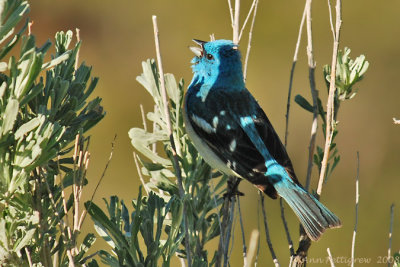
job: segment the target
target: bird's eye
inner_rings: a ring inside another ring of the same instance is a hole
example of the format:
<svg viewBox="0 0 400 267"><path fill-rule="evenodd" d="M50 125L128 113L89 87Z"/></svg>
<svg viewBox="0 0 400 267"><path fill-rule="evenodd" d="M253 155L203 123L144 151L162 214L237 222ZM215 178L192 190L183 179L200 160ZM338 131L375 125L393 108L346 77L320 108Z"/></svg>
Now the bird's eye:
<svg viewBox="0 0 400 267"><path fill-rule="evenodd" d="M209 60L210 60L214 59L213 55L210 54L206 54L206 58Z"/></svg>

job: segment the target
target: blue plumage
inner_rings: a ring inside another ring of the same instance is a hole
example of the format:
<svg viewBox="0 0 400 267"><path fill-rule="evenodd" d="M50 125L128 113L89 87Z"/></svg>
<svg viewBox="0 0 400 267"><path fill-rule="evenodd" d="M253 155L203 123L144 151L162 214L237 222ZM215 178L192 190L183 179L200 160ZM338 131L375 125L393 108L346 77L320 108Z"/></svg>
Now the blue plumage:
<svg viewBox="0 0 400 267"><path fill-rule="evenodd" d="M204 159L213 167L229 175L233 175L248 180L273 199L280 195L288 203L300 220L309 237L316 241L327 228L340 227L341 223L339 219L301 186L294 172L292 164L284 147L264 112L244 85L240 53L237 48L230 40L220 40L209 42L193 40L202 47L191 47L196 56L191 62L194 75L186 95L184 104L186 129L195 146Z"/></svg>

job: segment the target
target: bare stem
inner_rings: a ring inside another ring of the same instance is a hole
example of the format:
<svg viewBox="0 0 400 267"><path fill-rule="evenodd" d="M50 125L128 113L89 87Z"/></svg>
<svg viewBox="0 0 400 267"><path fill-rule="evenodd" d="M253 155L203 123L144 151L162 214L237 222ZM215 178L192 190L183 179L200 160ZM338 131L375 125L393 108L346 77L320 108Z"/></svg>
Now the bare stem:
<svg viewBox="0 0 400 267"><path fill-rule="evenodd" d="M389 235L389 239L388 256L387 254L388 259L391 259L391 255L392 241L393 225L394 215L394 203L393 203L390 208L390 224ZM388 260L388 267L390 267L390 260Z"/></svg>
<svg viewBox="0 0 400 267"><path fill-rule="evenodd" d="M244 69L244 81L246 81L247 75L248 62L251 48L251 44L253 31L254 27L257 10L258 6L259 0L254 0L255 6L253 13L252 23L251 24L249 32L249 36L248 43L245 60Z"/></svg>
<svg viewBox="0 0 400 267"><path fill-rule="evenodd" d="M311 178L313 163L313 158L315 147L317 133L318 123L318 92L316 88L315 79L315 74L314 76L316 64L314 60L313 42L312 35L312 25L311 8L312 0L307 0L306 5L307 31L307 54L309 70L309 80L312 98L313 104L313 117L309 147L308 160L307 172L306 181L306 190L310 190L309 189Z"/></svg>
<svg viewBox="0 0 400 267"><path fill-rule="evenodd" d="M334 111L334 96L336 89L336 73L337 59L338 49L340 37L340 31L342 19L341 18L341 0L336 0L336 27L334 35L333 53L332 57L331 70L330 86L329 91L327 107L326 132L324 154L323 159L321 165L321 170L318 184L317 193L320 197L322 190L323 184L326 173L326 169L328 161L333 132L332 130L334 121L333 119Z"/></svg>
<svg viewBox="0 0 400 267"><path fill-rule="evenodd" d="M147 125L145 115L144 108L142 104L140 104L140 108L142 120L143 126L145 128L143 128L147 133Z"/></svg>
<svg viewBox="0 0 400 267"><path fill-rule="evenodd" d="M239 42L239 31L240 27L239 23L240 15L240 0L235 0L235 6L234 15L233 26L232 24L233 30L233 42L234 44L238 44Z"/></svg>
<svg viewBox="0 0 400 267"><path fill-rule="evenodd" d="M328 256L331 266L331 267L335 267L335 266L332 255L331 254L329 247L327 249Z"/></svg>
<svg viewBox="0 0 400 267"><path fill-rule="evenodd" d="M296 64L297 63L299 47L300 47L302 33L306 16L307 4L304 9L299 29L298 36L296 44L295 49L292 66L290 73L289 87L288 91L287 108L285 117L286 119L285 132L285 136L284 143L286 149L288 140L288 134L290 107L292 89L294 73ZM284 211L284 204L281 197L280 200L280 204L281 216L285 231L288 243L290 253L291 257L291 262L295 254L294 251L293 242L289 230L285 216Z"/></svg>
<svg viewBox="0 0 400 267"><path fill-rule="evenodd" d="M261 192L260 194L259 192L261 199L262 211L264 220L264 224L266 235L266 240L272 257L275 267L281 266L280 265L277 258L273 248L273 245L271 241L269 231L267 219L267 216L264 205L264 197Z"/></svg>
<svg viewBox="0 0 400 267"><path fill-rule="evenodd" d="M102 181L105 176L107 170L112 159L114 150L115 143L117 136L118 135L115 135L113 140L111 144L111 150L110 155L105 167L101 176L93 192L91 197L90 202L92 202L97 191ZM90 205L88 209L89 211L90 207Z"/></svg>
<svg viewBox="0 0 400 267"><path fill-rule="evenodd" d="M185 238L185 244L187 256L188 266L191 267L191 253L189 239L190 238L189 233L187 222L186 211L185 197L185 193L182 180L181 171L179 164L175 143L173 135L170 115L169 111L169 107L165 85L164 74L161 55L160 49L159 34L157 22L157 18L154 14L152 17L154 32L155 43L157 58L158 68L160 76L161 94L163 102L165 117L166 115L166 120L168 133L170 140L173 159L174 168L176 173L179 190L180 197L184 205L183 210L184 216Z"/></svg>
<svg viewBox="0 0 400 267"><path fill-rule="evenodd" d="M28 247L24 247L24 248L28 261L30 267L33 267L33 265L30 253Z"/></svg>
<svg viewBox="0 0 400 267"><path fill-rule="evenodd" d="M356 184L356 190L355 209L355 223L354 228L352 241L351 258L351 266L354 267L355 253L355 242L357 230L358 222L358 217L359 199L359 156L359 152L357 152L357 165Z"/></svg>
<svg viewBox="0 0 400 267"><path fill-rule="evenodd" d="M222 258L224 258L224 262L223 266L226 266L227 262L229 245L230 235L231 234L227 232L231 230L230 225L232 224L231 217L233 213L232 206L235 204L230 200L229 196L224 199L224 203L221 209L222 210L221 215L222 213L222 221L220 225L220 238L218 248L218 254L215 266L220 267L222 263Z"/></svg>
<svg viewBox="0 0 400 267"><path fill-rule="evenodd" d="M231 2L231 0L226 1L228 2L228 5L230 13L231 24L233 28L234 19L233 16L233 10Z"/></svg>
<svg viewBox="0 0 400 267"><path fill-rule="evenodd" d="M147 195L149 195L149 190L145 182L141 172L140 169L140 168L137 157L138 157L136 153L134 152L133 151L134 162L135 160L135 165L137 169L138 174L141 182L145 190Z"/></svg>
<svg viewBox="0 0 400 267"><path fill-rule="evenodd" d="M256 4L257 0L253 0L252 4L249 11L247 15L240 31L239 37L239 41L240 41L245 28L249 19L254 8Z"/></svg>
<svg viewBox="0 0 400 267"><path fill-rule="evenodd" d="M240 226L242 235L243 249L243 254L244 266L248 266L247 251L245 236L244 227L243 223L241 210L240 203L240 198L241 197L237 196L237 202L239 218Z"/></svg>
<svg viewBox="0 0 400 267"><path fill-rule="evenodd" d="M297 61L298 57L298 53L301 41L302 31L303 31L306 14L306 6L305 6L302 17L299 29L298 36L295 49L292 66L290 73L289 87L288 91L288 95L287 106L286 115L285 138L284 142L285 148L287 145L288 136L289 116L290 108L291 96L293 81L295 68Z"/></svg>
<svg viewBox="0 0 400 267"><path fill-rule="evenodd" d="M286 219L285 220L284 205L283 200L281 196L279 200L280 201L280 205L281 217L284 227L288 243L290 254L292 258L295 255L293 243L289 230Z"/></svg>
<svg viewBox="0 0 400 267"><path fill-rule="evenodd" d="M254 229L251 233L249 244L248 255L247 260L247 264L243 266L245 267L249 267L251 264L254 256L256 252L256 248L258 243L259 235L259 231L256 229Z"/></svg>
<svg viewBox="0 0 400 267"><path fill-rule="evenodd" d="M235 200L235 198L233 198L230 202L229 212L229 216L228 223L226 229L225 243L224 248L225 246L224 257L224 265L222 266L227 267L229 264L230 253L229 250L229 244L232 236L232 244L234 236L232 234L233 224L234 220ZM233 249L233 244L232 247Z"/></svg>

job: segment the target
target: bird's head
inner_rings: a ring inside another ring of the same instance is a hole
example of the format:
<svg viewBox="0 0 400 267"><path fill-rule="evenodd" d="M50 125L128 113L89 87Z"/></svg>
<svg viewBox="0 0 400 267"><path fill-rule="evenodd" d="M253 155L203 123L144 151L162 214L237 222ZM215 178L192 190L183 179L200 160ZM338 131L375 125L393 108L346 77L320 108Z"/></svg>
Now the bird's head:
<svg viewBox="0 0 400 267"><path fill-rule="evenodd" d="M241 56L237 46L231 40L218 40L207 42L194 39L194 42L200 46L196 47L190 47L191 51L196 55L191 61L194 74L207 83L218 83L225 84L234 82L237 86L243 87L243 76L242 71Z"/></svg>

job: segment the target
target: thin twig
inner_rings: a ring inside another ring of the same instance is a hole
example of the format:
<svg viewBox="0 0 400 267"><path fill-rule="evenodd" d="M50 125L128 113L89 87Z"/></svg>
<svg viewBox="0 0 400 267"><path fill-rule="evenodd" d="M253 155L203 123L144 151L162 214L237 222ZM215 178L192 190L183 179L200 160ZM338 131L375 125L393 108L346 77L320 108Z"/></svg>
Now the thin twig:
<svg viewBox="0 0 400 267"><path fill-rule="evenodd" d="M259 197L257 207L257 229L260 234L260 228L261 230L260 223L260 217L261 201L261 197ZM260 251L260 235L258 235L257 244L257 251L255 260L254 267L256 267L258 263L258 259Z"/></svg>
<svg viewBox="0 0 400 267"><path fill-rule="evenodd" d="M246 81L247 75L248 62L251 48L251 44L253 31L255 22L259 0L255 0L255 7L253 12L253 16L251 26L249 32L248 44L246 54L244 68L244 81Z"/></svg>
<svg viewBox="0 0 400 267"><path fill-rule="evenodd" d="M158 26L157 23L157 18L154 14L152 17L154 32L155 43L157 58L158 67L160 79L161 92L166 120L168 133L170 140L173 159L174 168L176 173L179 190L180 197L183 202L184 223L185 231L185 243L186 251L187 255L188 267L191 267L191 253L189 239L190 238L189 233L187 222L186 212L185 193L182 180L181 171L179 164L175 143L173 135L170 115L169 111L169 107L165 85L163 68L160 47Z"/></svg>
<svg viewBox="0 0 400 267"><path fill-rule="evenodd" d="M30 253L27 247L25 246L24 248L28 261L30 267L33 267L33 265Z"/></svg>
<svg viewBox="0 0 400 267"><path fill-rule="evenodd" d="M243 247L243 256L244 266L246 266L248 265L247 256L247 250L245 236L244 227L243 223L241 210L240 203L240 198L241 197L237 196L237 201L238 211L240 226L242 235Z"/></svg>
<svg viewBox="0 0 400 267"><path fill-rule="evenodd" d="M313 118L309 146L308 160L306 180L306 190L308 191L310 186L312 171L313 163L313 159L315 147L317 133L318 123L318 92L316 88L315 79L315 70L316 64L314 60L313 42L312 33L312 23L311 8L312 0L307 0L305 11L306 9L307 32L307 52L309 72L309 80L312 98L313 104Z"/></svg>
<svg viewBox="0 0 400 267"><path fill-rule="evenodd" d="M226 267L229 265L229 261L231 252L232 250L229 252L228 253L229 248L229 244L231 240L231 235L232 237L232 242L233 244L234 237L234 235L232 235L232 229L234 229L234 228L233 224L235 220L234 221L235 199L234 197L230 202L229 217L228 224L226 230L225 245L224 264L223 266ZM233 245L231 246L233 249Z"/></svg>
<svg viewBox="0 0 400 267"><path fill-rule="evenodd" d="M115 135L113 140L111 144L111 150L109 158L107 162L100 178L92 194L90 201L90 203L92 202L97 191L102 181L105 176L107 170L112 159L114 151L115 143L117 136L118 135ZM90 209L90 205L88 209L89 211Z"/></svg>
<svg viewBox="0 0 400 267"><path fill-rule="evenodd" d="M239 42L239 31L240 27L239 23L240 13L240 0L235 0L234 20L233 23L232 27L233 29L233 43L237 45Z"/></svg>
<svg viewBox="0 0 400 267"><path fill-rule="evenodd" d="M298 58L298 53L301 41L302 31L303 31L306 14L306 7L308 6L305 6L302 17L299 29L298 36L295 49L292 66L290 73L289 87L288 91L288 95L287 106L286 115L285 138L284 143L285 147L287 146L288 134L289 116L290 108L291 96L293 81L295 68Z"/></svg>
<svg viewBox="0 0 400 267"><path fill-rule="evenodd" d="M331 254L329 247L327 249L328 256L331 266L331 267L335 267L335 266L332 255Z"/></svg>
<svg viewBox="0 0 400 267"><path fill-rule="evenodd" d="M222 266L221 265L222 259L224 256L224 260L226 263L225 259L226 259L225 255L227 255L228 251L229 242L227 229L229 228L230 212L232 203L228 196L224 199L224 203L221 209L222 221L220 225L220 238L218 248L218 252L215 266L218 267Z"/></svg>
<svg viewBox="0 0 400 267"><path fill-rule="evenodd" d="M149 195L149 190L146 184L146 182L145 182L141 172L137 157L138 157L136 153L134 152L133 151L133 155L135 163L139 177L142 184L145 190L147 195Z"/></svg>
<svg viewBox="0 0 400 267"><path fill-rule="evenodd" d="M289 87L288 91L287 108L285 118L286 118L285 133L285 137L284 142L285 148L287 147L288 139L289 118L290 110L291 97L293 82L295 68L298 58L298 53L301 41L302 32L304 27L304 24L306 16L307 4L304 9L299 29L298 36L294 53L292 67L290 73ZM280 204L281 216L285 231L288 243L290 254L291 255L290 260L292 262L294 255L295 256L293 243L284 213L284 205L281 197L280 200Z"/></svg>
<svg viewBox="0 0 400 267"><path fill-rule="evenodd" d="M284 227L288 243L289 250L290 252L290 256L292 257L295 255L293 243L289 230L285 216L284 210L284 206L283 199L281 196L279 200L280 201L280 205L281 217Z"/></svg>
<svg viewBox="0 0 400 267"><path fill-rule="evenodd" d="M233 10L231 2L231 0L228 0L228 5L230 13L231 25L233 27L234 20L233 15Z"/></svg>
<svg viewBox="0 0 400 267"><path fill-rule="evenodd" d="M271 241L269 231L267 219L267 216L264 205L264 196L259 192L261 199L262 211L264 220L264 224L266 235L266 240L272 257L275 267L281 266L280 265L276 256L274 249L273 250L273 245Z"/></svg>
<svg viewBox="0 0 400 267"><path fill-rule="evenodd" d="M239 41L240 41L245 28L249 19L254 8L256 4L257 0L253 0L252 4L249 11L247 15L240 31L239 37Z"/></svg>
<svg viewBox="0 0 400 267"><path fill-rule="evenodd" d="M145 115L144 108L142 104L140 104L140 107L142 119L143 127L145 128L143 128L147 133L147 125Z"/></svg>
<svg viewBox="0 0 400 267"><path fill-rule="evenodd" d="M39 174L39 179L43 179L46 186L46 188L48 192L50 201L55 214L58 218L60 222L58 225L60 229L61 234L65 242L71 242L72 238L70 228L68 225L66 226L64 221L61 217L57 210L57 207L55 202L47 180L45 177L41 177L40 172ZM67 246L68 247L67 252L67 256L69 260L69 266L75 266L74 263L74 258L72 254L72 249L74 249ZM69 238L66 237L65 232L65 227L67 227L69 231L68 232L70 236ZM65 211L65 216L67 213L67 211ZM60 183L62 183L62 180L60 180Z"/></svg>
<svg viewBox="0 0 400 267"><path fill-rule="evenodd" d="M324 154L323 159L321 165L321 170L318 184L317 193L320 196L322 192L323 182L324 182L331 144L333 134L332 127L334 122L333 118L334 112L334 96L336 89L336 76L337 56L340 37L340 31L342 19L341 18L341 0L336 0L336 25L332 59L331 68L330 86L329 91L327 107L326 132Z"/></svg>
<svg viewBox="0 0 400 267"><path fill-rule="evenodd" d="M254 229L251 233L249 244L249 247L247 257L247 261L244 267L249 267L251 264L256 251L256 247L258 243L259 233L260 232L256 229Z"/></svg>
<svg viewBox="0 0 400 267"><path fill-rule="evenodd" d="M358 222L358 217L359 199L359 166L360 168L359 161L359 152L357 152L357 165L356 184L356 195L355 204L355 223L354 228L352 241L351 258L351 267L354 267L355 253L355 242L357 230Z"/></svg>
<svg viewBox="0 0 400 267"><path fill-rule="evenodd" d="M312 34L312 0L307 0L306 2L304 11L305 15L307 34L307 53L309 72L309 80L311 92L313 103L313 119L312 123L308 154L308 159L306 181L305 187L308 192L310 186L313 163L313 158L315 147L318 124L318 94L315 83L315 76L314 74L316 65L314 59L313 43ZM300 223L300 231L299 246L296 252L297 256L292 261L293 266L302 266L305 262L307 256L308 250L311 245L311 240L307 235L302 225Z"/></svg>
<svg viewBox="0 0 400 267"><path fill-rule="evenodd" d="M388 260L391 259L391 255L392 241L393 225L394 217L394 204L393 202L390 208L390 221L389 238L389 242L388 253L387 257L388 261L388 267L390 267L390 262L392 261Z"/></svg>
<svg viewBox="0 0 400 267"><path fill-rule="evenodd" d="M333 22L332 10L331 6L331 2L332 1L328 0L328 6L329 16L331 31L333 35L334 40L335 38L335 32Z"/></svg>

